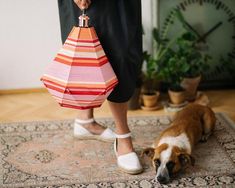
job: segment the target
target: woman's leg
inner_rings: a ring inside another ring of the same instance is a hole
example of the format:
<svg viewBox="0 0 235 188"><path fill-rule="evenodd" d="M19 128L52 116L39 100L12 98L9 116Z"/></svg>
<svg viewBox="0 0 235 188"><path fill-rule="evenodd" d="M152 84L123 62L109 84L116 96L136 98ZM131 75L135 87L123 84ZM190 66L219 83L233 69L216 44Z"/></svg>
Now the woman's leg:
<svg viewBox="0 0 235 188"><path fill-rule="evenodd" d="M109 100L109 105L115 121L116 127L116 133L119 134L125 134L130 132L127 122L127 102L123 103L118 103L110 102ZM117 146L118 155L121 155L129 153L133 151L133 147L131 137L123 139L118 139L118 148Z"/></svg>
<svg viewBox="0 0 235 188"><path fill-rule="evenodd" d="M99 124L95 121L94 122L87 124L83 125L83 127L87 129L90 132L97 135L103 134L102 133L105 129L104 127ZM86 110L79 110L79 114L78 114L77 118L83 120L87 120L93 118L94 118L93 109L90 109Z"/></svg>

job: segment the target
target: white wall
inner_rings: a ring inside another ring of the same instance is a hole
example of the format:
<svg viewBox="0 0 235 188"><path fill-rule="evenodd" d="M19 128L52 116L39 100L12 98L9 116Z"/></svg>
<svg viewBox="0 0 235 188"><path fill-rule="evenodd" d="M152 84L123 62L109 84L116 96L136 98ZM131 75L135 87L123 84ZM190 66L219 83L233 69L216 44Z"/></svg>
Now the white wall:
<svg viewBox="0 0 235 188"><path fill-rule="evenodd" d="M59 21L57 0L0 0L0 90L32 88L42 87L42 83L39 80L45 69L45 68L51 61L61 46ZM152 10L153 5L156 0L142 0L143 20L143 24L145 29L144 48L151 52L152 48L151 34L151 30L154 24Z"/></svg>
<svg viewBox="0 0 235 188"><path fill-rule="evenodd" d="M0 0L0 90L7 89L30 88L41 87L40 77L44 71L45 67L51 60L59 48L61 44L57 0Z"/></svg>
<svg viewBox="0 0 235 188"><path fill-rule="evenodd" d="M157 5L157 0L142 0L142 21L144 32L145 33L143 37L143 49L146 50L151 53L153 49L152 33L152 29L157 26L157 11L156 13Z"/></svg>

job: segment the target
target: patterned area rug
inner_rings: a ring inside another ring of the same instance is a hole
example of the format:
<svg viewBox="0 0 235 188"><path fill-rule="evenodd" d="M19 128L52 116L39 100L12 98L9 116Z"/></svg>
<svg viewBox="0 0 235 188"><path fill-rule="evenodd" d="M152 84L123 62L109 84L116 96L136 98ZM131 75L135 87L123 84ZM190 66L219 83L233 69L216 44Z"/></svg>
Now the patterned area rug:
<svg viewBox="0 0 235 188"><path fill-rule="evenodd" d="M185 173L180 174L167 185L160 185L154 178L154 171L148 158L141 158L145 170L142 174L133 176L125 174L118 170L113 150L113 144L96 141L79 141L72 137L72 130L73 120L44 122L10 123L6 124L0 124L0 132L1 138L0 148L1 152L0 157L0 187L35 187L39 188L44 187L61 187L65 188L76 187L87 187L91 188L102 187L113 187L118 188L131 187L135 188L140 187L192 187L217 186L215 187L235 186L235 137L234 124L224 114L218 113L217 118L216 130L207 143L199 143L194 151L193 155L196 160L195 166L187 169ZM137 153L140 153L142 149L151 145L154 139L162 130L166 128L171 120L169 116L136 117L129 118L129 124L134 136L134 143ZM114 128L114 123L112 119L98 119L98 122L109 127Z"/></svg>

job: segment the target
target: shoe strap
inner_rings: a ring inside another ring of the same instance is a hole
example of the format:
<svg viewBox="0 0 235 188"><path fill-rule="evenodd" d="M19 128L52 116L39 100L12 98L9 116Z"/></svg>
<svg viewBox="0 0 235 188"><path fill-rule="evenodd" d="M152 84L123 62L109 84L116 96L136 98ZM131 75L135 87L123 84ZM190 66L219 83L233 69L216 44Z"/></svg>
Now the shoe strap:
<svg viewBox="0 0 235 188"><path fill-rule="evenodd" d="M95 122L94 118L89 118L91 119L82 120L84 119L75 119L75 122L81 125L83 125Z"/></svg>
<svg viewBox="0 0 235 188"><path fill-rule="evenodd" d="M120 134L122 135L118 134L114 134L116 135L116 138L126 138L131 137L131 132L130 132L126 134Z"/></svg>

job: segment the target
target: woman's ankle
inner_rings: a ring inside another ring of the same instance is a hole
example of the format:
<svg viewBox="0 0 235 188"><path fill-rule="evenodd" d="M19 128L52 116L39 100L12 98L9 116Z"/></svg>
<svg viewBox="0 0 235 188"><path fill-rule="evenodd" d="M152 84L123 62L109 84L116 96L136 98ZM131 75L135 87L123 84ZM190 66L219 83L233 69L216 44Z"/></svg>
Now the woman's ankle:
<svg viewBox="0 0 235 188"><path fill-rule="evenodd" d="M117 145L118 143L117 148L117 152L119 156L122 155L127 154L134 151L134 150L131 137L127 137L129 138L123 138L125 139L121 138L117 139Z"/></svg>
<svg viewBox="0 0 235 188"><path fill-rule="evenodd" d="M79 113L77 117L79 119L86 120L94 118L94 110L92 109L86 109L88 110L83 110L79 111Z"/></svg>

